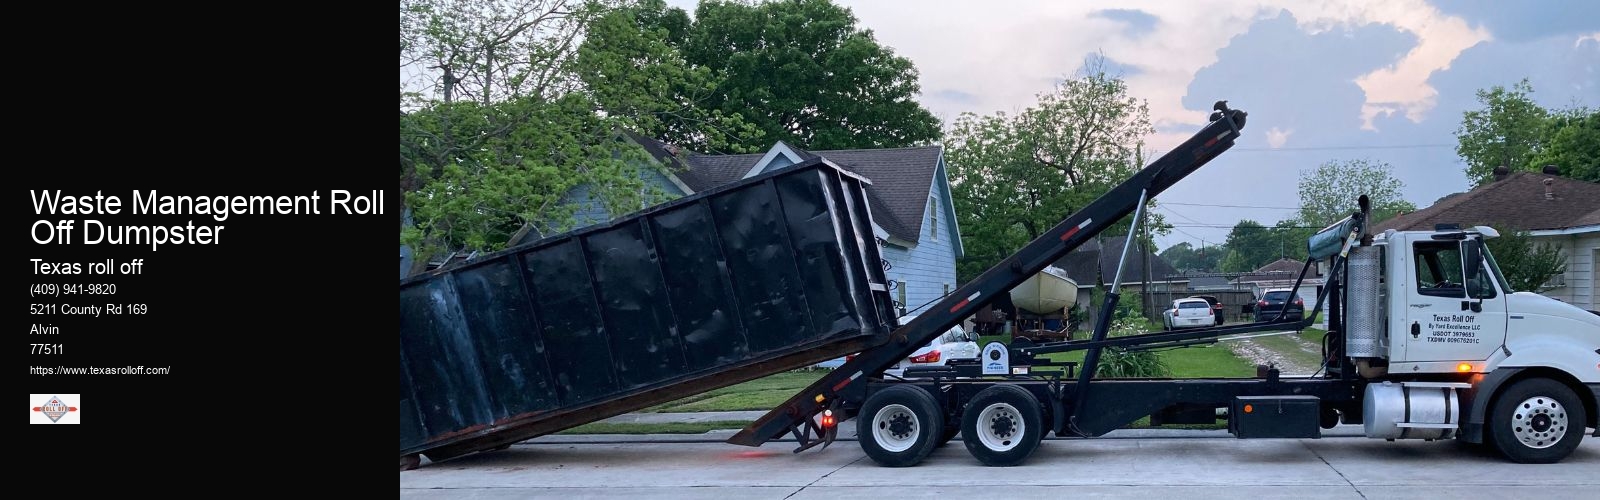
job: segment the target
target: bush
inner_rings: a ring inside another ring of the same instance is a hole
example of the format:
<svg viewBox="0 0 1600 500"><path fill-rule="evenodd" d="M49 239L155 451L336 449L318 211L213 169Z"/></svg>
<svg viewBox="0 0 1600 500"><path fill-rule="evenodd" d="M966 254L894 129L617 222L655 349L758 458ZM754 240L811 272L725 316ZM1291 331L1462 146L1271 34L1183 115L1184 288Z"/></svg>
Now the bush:
<svg viewBox="0 0 1600 500"><path fill-rule="evenodd" d="M1170 369L1155 351L1136 351L1130 352L1122 348L1112 347L1103 351L1096 374L1097 378L1128 378L1161 377L1169 376ZM1119 337L1143 333L1147 324L1141 317L1134 321L1118 319L1108 333L1108 337Z"/></svg>

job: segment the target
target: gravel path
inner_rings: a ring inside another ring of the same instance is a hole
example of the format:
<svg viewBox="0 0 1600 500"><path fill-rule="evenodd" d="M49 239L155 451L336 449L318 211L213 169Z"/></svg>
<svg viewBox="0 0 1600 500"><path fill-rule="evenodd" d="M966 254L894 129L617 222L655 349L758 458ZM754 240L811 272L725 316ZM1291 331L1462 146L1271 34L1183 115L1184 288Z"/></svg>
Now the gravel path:
<svg viewBox="0 0 1600 500"><path fill-rule="evenodd" d="M1310 375L1318 370L1319 366L1306 364L1293 356L1289 356L1256 342L1252 339L1244 339L1227 343L1234 354L1257 365L1276 365L1282 375ZM1315 357L1321 357L1321 347L1307 341L1292 333L1287 333L1280 336L1295 341L1299 348Z"/></svg>

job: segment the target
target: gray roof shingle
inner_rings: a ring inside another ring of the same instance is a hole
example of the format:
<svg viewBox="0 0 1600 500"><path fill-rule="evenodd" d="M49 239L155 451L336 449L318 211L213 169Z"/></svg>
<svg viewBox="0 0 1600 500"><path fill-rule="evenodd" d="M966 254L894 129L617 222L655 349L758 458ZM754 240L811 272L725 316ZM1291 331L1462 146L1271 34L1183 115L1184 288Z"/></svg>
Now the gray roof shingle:
<svg viewBox="0 0 1600 500"><path fill-rule="evenodd" d="M1510 174L1507 178L1489 183L1466 192L1445 197L1429 207L1374 224L1374 233L1380 233L1388 229L1405 230L1431 230L1439 223L1455 223L1465 227L1476 225L1488 225L1500 231L1560 229L1600 223L1600 184L1570 178L1523 171ZM1545 179L1550 179L1550 197L1546 197Z"/></svg>
<svg viewBox="0 0 1600 500"><path fill-rule="evenodd" d="M922 223L942 151L937 145L899 148L808 151L790 147L804 159L822 157L848 170L868 178L872 183L867 190L874 221L893 237L916 243L922 233ZM659 160L671 166L674 174L690 188L698 192L740 180L765 154L714 155L691 152L673 153L675 148L655 140L629 132L631 138Z"/></svg>

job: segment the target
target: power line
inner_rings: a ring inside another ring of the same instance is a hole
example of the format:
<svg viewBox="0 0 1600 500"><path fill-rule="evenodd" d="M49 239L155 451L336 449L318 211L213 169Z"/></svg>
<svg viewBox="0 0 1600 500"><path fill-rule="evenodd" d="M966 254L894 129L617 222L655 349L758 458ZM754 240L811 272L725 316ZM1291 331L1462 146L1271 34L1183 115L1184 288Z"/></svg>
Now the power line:
<svg viewBox="0 0 1600 500"><path fill-rule="evenodd" d="M1234 148L1229 151L1257 152L1302 151L1358 150L1387 150L1456 147L1456 144L1415 144L1411 145L1391 145L1369 146L1320 146L1298 147L1262 148Z"/></svg>
<svg viewBox="0 0 1600 500"><path fill-rule="evenodd" d="M1300 210L1300 207L1266 206L1237 205L1215 204L1185 203L1173 202L1160 202L1160 205L1194 206L1203 207L1238 208L1264 209Z"/></svg>

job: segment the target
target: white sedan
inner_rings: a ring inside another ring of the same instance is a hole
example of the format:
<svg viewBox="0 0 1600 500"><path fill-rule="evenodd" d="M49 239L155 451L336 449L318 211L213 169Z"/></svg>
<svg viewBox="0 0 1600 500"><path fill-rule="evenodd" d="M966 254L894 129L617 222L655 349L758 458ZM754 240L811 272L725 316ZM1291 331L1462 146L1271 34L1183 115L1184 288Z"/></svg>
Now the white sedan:
<svg viewBox="0 0 1600 500"><path fill-rule="evenodd" d="M1163 326L1169 330L1184 328L1213 326L1215 322L1214 312L1209 302L1203 299L1188 298L1173 300L1172 307L1163 312Z"/></svg>
<svg viewBox="0 0 1600 500"><path fill-rule="evenodd" d="M976 335L966 331L958 324L897 363L897 364L883 371L886 376L903 377L905 369L914 366L940 366L949 364L952 359L965 359L976 360L980 353ZM903 326L916 318L916 316L900 317L900 322ZM851 355L847 359L855 356Z"/></svg>

